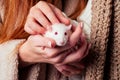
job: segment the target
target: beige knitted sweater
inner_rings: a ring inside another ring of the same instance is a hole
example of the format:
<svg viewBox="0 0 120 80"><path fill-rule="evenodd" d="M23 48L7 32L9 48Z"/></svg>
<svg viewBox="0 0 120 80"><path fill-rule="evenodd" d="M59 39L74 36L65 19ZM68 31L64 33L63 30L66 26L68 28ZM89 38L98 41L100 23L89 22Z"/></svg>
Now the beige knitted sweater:
<svg viewBox="0 0 120 80"><path fill-rule="evenodd" d="M87 67L85 74L85 80L119 80L120 78L120 60L119 62L120 54L120 0L92 0L92 14L91 33L91 38L92 48L91 48L89 56L86 59L87 64L89 60L89 62L90 63ZM23 69L18 69L18 55L17 57L18 50L17 46L23 41L21 40L13 40L0 45L0 80L55 80L55 78L53 77L55 74L55 68L52 68L54 67L47 64L38 63L40 64L38 64L32 65ZM68 79L63 76L61 80L66 80Z"/></svg>

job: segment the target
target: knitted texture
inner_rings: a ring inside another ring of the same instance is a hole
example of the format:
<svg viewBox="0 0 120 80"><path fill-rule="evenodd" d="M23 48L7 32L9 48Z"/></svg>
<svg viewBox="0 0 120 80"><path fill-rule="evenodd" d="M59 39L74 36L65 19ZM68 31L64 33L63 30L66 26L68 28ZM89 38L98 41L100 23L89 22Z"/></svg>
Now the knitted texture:
<svg viewBox="0 0 120 80"><path fill-rule="evenodd" d="M104 72L104 67L106 55L107 50L107 46L109 33L109 29L111 16L112 12L111 9L112 5L111 4L112 0L93 0L92 3L92 16L91 31L91 43L92 45L90 53L91 53L90 56L90 60L88 61L91 61L90 65L88 65L86 73L85 80L103 80Z"/></svg>
<svg viewBox="0 0 120 80"><path fill-rule="evenodd" d="M108 79L111 80L120 80L120 59L119 61L120 57L120 0L113 0L113 5L114 3L113 8L113 12L114 14L113 15L112 22L111 22L113 26L111 26L112 28L113 34L112 35L113 39L111 40L112 42L111 41L112 45L111 43L110 47L111 51L110 49L111 53L110 51L111 56L111 60L110 63L111 61L110 65L111 63L110 68L110 75L108 75Z"/></svg>

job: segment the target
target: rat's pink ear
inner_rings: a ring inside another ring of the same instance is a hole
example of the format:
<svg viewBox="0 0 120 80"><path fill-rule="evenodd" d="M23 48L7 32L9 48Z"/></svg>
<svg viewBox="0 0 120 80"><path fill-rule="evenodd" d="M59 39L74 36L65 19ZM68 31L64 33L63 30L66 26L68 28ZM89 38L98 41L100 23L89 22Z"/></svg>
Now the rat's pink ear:
<svg viewBox="0 0 120 80"><path fill-rule="evenodd" d="M71 23L67 28L67 30L70 30L72 27Z"/></svg>

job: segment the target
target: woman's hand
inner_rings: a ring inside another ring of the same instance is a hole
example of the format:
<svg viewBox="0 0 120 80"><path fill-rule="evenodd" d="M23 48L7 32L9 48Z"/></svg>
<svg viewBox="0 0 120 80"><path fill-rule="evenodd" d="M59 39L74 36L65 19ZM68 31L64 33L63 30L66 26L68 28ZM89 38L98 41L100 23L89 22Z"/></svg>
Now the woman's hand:
<svg viewBox="0 0 120 80"><path fill-rule="evenodd" d="M75 63L66 64L58 66L55 66L59 72L66 76L69 76L79 74L83 72L81 71L83 71L85 67L83 63L79 62L75 62L77 63L73 62Z"/></svg>
<svg viewBox="0 0 120 80"><path fill-rule="evenodd" d="M88 53L91 46L90 44L86 44L86 43L84 40L82 44L80 47L81 48L77 48L79 49L70 53L69 54L64 60L63 62L65 63L62 65L60 64L54 65L57 69L59 71L64 75L67 76L69 76L77 74L81 74L85 67L85 63L84 63L81 61L85 58L83 57L86 57Z"/></svg>
<svg viewBox="0 0 120 80"><path fill-rule="evenodd" d="M87 41L85 36L82 31L82 29L80 29L80 25L81 27L84 25L80 24L79 24L77 28L75 28L75 30L71 36L70 41L71 45L74 46L73 48L66 51L66 54L68 51L69 55L67 55L63 62L64 62L61 66L61 64L54 65L58 70L59 71L63 74L67 76L68 76L81 73L83 71L85 67L83 61L82 63L83 58L87 56L88 53L91 46ZM79 44L77 44L78 42L79 40Z"/></svg>
<svg viewBox="0 0 120 80"><path fill-rule="evenodd" d="M32 64L42 62L40 63L45 63L56 64L65 63L63 62L64 58L69 54L65 53L66 54L62 53L62 54L60 53L70 48L72 46L68 45L64 46L66 47L55 47L54 49L55 44L54 40L47 38L44 37L40 35L31 35L27 40L19 49L19 54L20 62L21 60L20 66L26 66Z"/></svg>
<svg viewBox="0 0 120 80"><path fill-rule="evenodd" d="M30 34L38 34L42 33L41 34L45 32L46 29L50 29L51 24L59 23L60 22L66 24L70 24L70 23L69 19L64 16L60 10L51 4L44 1L39 1L36 5L31 8L27 18L26 23L24 29L24 30Z"/></svg>

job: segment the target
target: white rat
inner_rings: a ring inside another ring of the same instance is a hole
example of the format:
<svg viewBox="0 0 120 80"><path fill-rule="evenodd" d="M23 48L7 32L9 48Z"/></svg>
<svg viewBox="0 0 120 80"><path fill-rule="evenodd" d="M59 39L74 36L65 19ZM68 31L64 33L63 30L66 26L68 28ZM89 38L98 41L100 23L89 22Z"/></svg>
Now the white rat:
<svg viewBox="0 0 120 80"><path fill-rule="evenodd" d="M55 40L57 46L62 46L66 45L66 44L68 41L69 37L71 34L72 33L71 30L72 25L66 26L65 24L61 23L58 23L54 24L50 27L52 27L52 30L45 31L47 32L43 35L46 37L51 38Z"/></svg>
<svg viewBox="0 0 120 80"><path fill-rule="evenodd" d="M71 20L70 18L71 25L67 26L66 25L62 23L58 23L54 24L51 26L52 28L51 32L50 30L46 31L47 32L43 35L46 37L51 38L55 40L57 46L64 46L68 41L69 37L72 33L71 29L72 25L74 26L78 26L78 22L74 20ZM83 32L85 33L87 41L89 42L90 40L90 28L84 21L83 24L84 22ZM68 18L66 15L66 14L63 13L64 16Z"/></svg>

